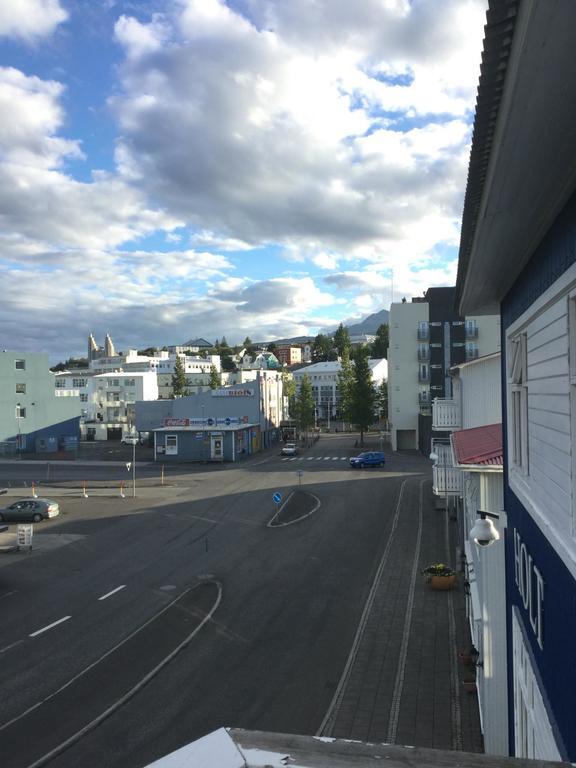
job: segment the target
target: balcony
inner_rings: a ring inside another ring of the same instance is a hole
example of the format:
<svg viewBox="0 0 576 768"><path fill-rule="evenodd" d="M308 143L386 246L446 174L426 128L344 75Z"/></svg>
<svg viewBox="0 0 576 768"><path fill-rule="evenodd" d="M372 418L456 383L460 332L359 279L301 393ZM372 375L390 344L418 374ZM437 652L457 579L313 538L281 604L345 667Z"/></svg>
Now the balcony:
<svg viewBox="0 0 576 768"><path fill-rule="evenodd" d="M437 398L433 401L432 410L432 429L437 430L456 430L461 428L462 417L461 416L461 409L459 401L451 399L443 399Z"/></svg>
<svg viewBox="0 0 576 768"><path fill-rule="evenodd" d="M462 495L462 473L460 469L451 465L435 464L433 467L433 494L440 496L458 496Z"/></svg>
<svg viewBox="0 0 576 768"><path fill-rule="evenodd" d="M430 375L429 370L424 370L420 369L418 373L418 382L422 384L428 384L430 381Z"/></svg>
<svg viewBox="0 0 576 768"><path fill-rule="evenodd" d="M422 406L430 405L431 401L429 392L419 392L418 399L419 404Z"/></svg>
<svg viewBox="0 0 576 768"><path fill-rule="evenodd" d="M418 348L418 361L421 362L429 362L430 358L430 352L428 348L424 349L420 348L419 350Z"/></svg>
<svg viewBox="0 0 576 768"><path fill-rule="evenodd" d="M475 359L479 357L479 351L477 347L473 346L467 346L465 355L466 357L466 361L469 361Z"/></svg>
<svg viewBox="0 0 576 768"><path fill-rule="evenodd" d="M466 324L465 335L467 340L478 339L478 326L475 324Z"/></svg>
<svg viewBox="0 0 576 768"><path fill-rule="evenodd" d="M417 330L417 337L418 341L428 341L429 339L429 330L428 326L424 327L423 326L419 326Z"/></svg>

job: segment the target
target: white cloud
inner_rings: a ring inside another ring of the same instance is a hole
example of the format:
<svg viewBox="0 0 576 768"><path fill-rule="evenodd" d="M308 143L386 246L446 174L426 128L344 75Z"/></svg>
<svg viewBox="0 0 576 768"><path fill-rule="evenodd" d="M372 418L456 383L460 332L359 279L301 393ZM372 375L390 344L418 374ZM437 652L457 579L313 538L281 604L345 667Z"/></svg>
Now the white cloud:
<svg viewBox="0 0 576 768"><path fill-rule="evenodd" d="M20 38L28 42L34 41L51 35L59 24L63 22L68 18L68 14L61 5L59 0L5 0L0 5L0 36Z"/></svg>

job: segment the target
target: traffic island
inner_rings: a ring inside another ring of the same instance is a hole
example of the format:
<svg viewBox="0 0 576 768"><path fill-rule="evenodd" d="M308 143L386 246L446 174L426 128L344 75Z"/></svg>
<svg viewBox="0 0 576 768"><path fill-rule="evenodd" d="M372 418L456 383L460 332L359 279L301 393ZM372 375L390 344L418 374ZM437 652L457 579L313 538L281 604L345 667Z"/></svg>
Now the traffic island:
<svg viewBox="0 0 576 768"><path fill-rule="evenodd" d="M280 507L268 524L268 527L281 527L296 523L314 513L322 505L317 496L307 491L297 490L291 493Z"/></svg>

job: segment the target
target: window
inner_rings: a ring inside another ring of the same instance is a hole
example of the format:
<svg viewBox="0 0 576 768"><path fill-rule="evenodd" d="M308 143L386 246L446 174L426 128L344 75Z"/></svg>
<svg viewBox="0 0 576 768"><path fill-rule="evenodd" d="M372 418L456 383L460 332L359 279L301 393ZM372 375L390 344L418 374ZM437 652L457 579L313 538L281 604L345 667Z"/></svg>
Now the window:
<svg viewBox="0 0 576 768"><path fill-rule="evenodd" d="M86 387L87 381L86 379L82 378L73 378L72 383L72 387L75 388L82 388Z"/></svg>
<svg viewBox="0 0 576 768"><path fill-rule="evenodd" d="M135 379L125 379L124 382L125 387L134 387L135 385Z"/></svg>
<svg viewBox="0 0 576 768"><path fill-rule="evenodd" d="M58 388L62 388L62 389L66 388L66 381L63 379L57 379L55 383L55 387Z"/></svg>
<svg viewBox="0 0 576 768"><path fill-rule="evenodd" d="M26 408L19 405L17 405L16 408L16 414L15 414L17 419L26 418Z"/></svg>
<svg viewBox="0 0 576 768"><path fill-rule="evenodd" d="M15 360L15 369L20 370L25 370L26 368L26 361L22 359L17 359L19 360Z"/></svg>
<svg viewBox="0 0 576 768"><path fill-rule="evenodd" d="M508 370L510 391L510 415L509 419L510 429L510 456L511 464L524 473L528 474L528 398L527 375L527 337L525 333L520 333L509 340Z"/></svg>
<svg viewBox="0 0 576 768"><path fill-rule="evenodd" d="M86 402L88 401L88 395L86 394L81 393L80 396L80 401L85 403Z"/></svg>
<svg viewBox="0 0 576 768"><path fill-rule="evenodd" d="M17 394L25 394L26 392L26 384L24 383L16 383L15 388L16 395Z"/></svg>

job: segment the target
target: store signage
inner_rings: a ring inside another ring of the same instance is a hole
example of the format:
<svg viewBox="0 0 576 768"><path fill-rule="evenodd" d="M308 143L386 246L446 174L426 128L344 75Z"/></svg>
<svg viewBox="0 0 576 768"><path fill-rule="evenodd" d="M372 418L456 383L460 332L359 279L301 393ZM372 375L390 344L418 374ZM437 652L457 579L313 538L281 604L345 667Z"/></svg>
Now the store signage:
<svg viewBox="0 0 576 768"><path fill-rule="evenodd" d="M211 392L212 397L250 397L254 396L254 389L216 389Z"/></svg>
<svg viewBox="0 0 576 768"><path fill-rule="evenodd" d="M185 427L190 426L190 418L184 418L166 417L164 420L164 426L169 427Z"/></svg>
<svg viewBox="0 0 576 768"><path fill-rule="evenodd" d="M544 581L519 533L514 528L514 550L515 582L521 597L524 608L528 614L531 627L537 640L539 646L543 651L543 628L542 623L544 603Z"/></svg>

